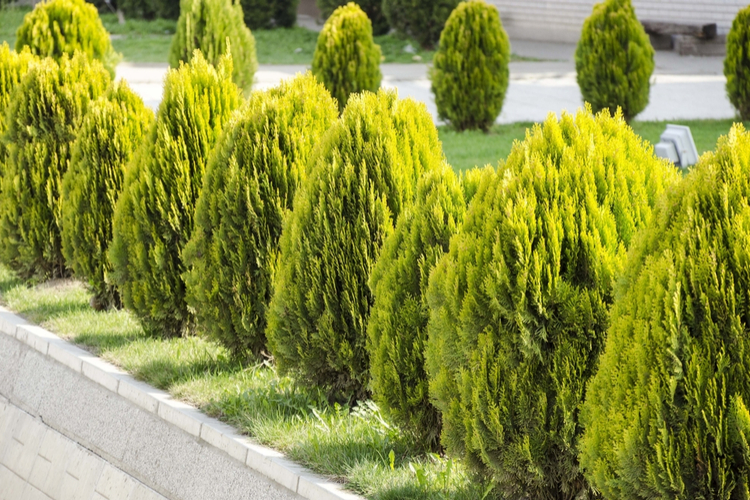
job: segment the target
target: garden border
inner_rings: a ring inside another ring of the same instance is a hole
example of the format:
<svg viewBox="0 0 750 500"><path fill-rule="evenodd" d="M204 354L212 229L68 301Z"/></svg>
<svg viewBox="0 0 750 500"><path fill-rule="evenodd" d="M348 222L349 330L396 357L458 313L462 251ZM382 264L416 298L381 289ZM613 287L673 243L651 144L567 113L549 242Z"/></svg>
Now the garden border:
<svg viewBox="0 0 750 500"><path fill-rule="evenodd" d="M204 414L197 409L174 399L166 392L139 381L113 365L74 345L39 326L30 323L5 307L0 306L0 332L13 338L89 379L107 390L120 396L133 404L184 431L206 444L222 451L256 472L304 498L311 500L364 500L359 496L345 491L341 485L332 482L287 459L282 453L255 443L248 438L239 434L234 428Z"/></svg>

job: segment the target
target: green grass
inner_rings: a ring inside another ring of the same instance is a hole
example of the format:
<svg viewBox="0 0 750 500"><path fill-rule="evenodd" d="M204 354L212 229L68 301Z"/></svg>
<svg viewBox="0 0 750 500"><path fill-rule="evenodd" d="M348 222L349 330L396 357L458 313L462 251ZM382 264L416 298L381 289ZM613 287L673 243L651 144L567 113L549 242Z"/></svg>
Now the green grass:
<svg viewBox="0 0 750 500"><path fill-rule="evenodd" d="M490 165L497 166L499 160L507 157L515 140L523 140L527 129L534 125L530 122L504 125L496 125L487 133L475 131L457 132L446 125L439 127L439 133L447 159L456 171L463 171L478 166ZM714 148L719 137L728 133L734 121L730 120L679 120L666 122L668 121L643 122L635 121L631 124L636 133L653 144L657 143L667 123L686 125L690 127L699 155ZM750 126L750 122L745 122L746 127Z"/></svg>
<svg viewBox="0 0 750 500"><path fill-rule="evenodd" d="M301 388L289 377L279 376L269 363L245 367L232 359L224 348L199 336L164 340L146 336L133 316L125 311L96 312L89 307L90 294L81 283L71 280L59 280L33 285L23 283L11 272L0 266L0 300L12 310L121 367L135 376L233 425L259 442L277 449L314 470L346 484L351 489L371 499L476 499L484 497L483 484L469 475L460 463L422 452L412 437L401 432L384 417L372 402L364 402L353 408L329 404L320 391Z"/></svg>
<svg viewBox="0 0 750 500"><path fill-rule="evenodd" d="M0 44L7 42L11 48L15 48L16 32L23 20L23 16L31 10L28 8L0 8Z"/></svg>

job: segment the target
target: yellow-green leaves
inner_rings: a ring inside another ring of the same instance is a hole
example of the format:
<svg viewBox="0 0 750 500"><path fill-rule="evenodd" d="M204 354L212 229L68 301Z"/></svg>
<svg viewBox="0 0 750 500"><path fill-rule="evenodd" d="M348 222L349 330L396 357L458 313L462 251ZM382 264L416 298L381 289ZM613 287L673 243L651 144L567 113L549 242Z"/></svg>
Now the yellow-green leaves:
<svg viewBox="0 0 750 500"><path fill-rule="evenodd" d="M432 89L440 118L447 121L458 130L473 129L487 130L500 114L509 82L510 46L507 35L502 26L497 9L481 0L469 0L458 5L448 19L440 37L440 46L434 57L431 73Z"/></svg>
<svg viewBox="0 0 750 500"><path fill-rule="evenodd" d="M381 50L374 42L372 36L372 27L370 21L362 10L355 3L351 2L335 10L324 26L319 36L313 59L312 71L316 78L321 81L337 101L341 110L345 107L350 95L364 91L377 91L380 86L382 76L380 69Z"/></svg>
<svg viewBox="0 0 750 500"><path fill-rule="evenodd" d="M121 57L112 48L109 34L104 27L94 6L83 0L46 0L37 4L33 11L26 15L22 24L17 31L16 50L20 52L26 46L32 53L41 57L50 57L58 61L64 54L70 56L79 51L85 53L89 59L99 59L113 78L115 74L115 68Z"/></svg>

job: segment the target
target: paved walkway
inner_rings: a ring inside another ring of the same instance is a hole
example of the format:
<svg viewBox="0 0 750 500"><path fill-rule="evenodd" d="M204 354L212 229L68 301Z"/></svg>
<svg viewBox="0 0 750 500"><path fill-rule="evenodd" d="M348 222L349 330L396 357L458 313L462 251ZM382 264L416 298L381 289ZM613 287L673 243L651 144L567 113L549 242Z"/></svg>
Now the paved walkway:
<svg viewBox="0 0 750 500"><path fill-rule="evenodd" d="M583 105L576 81L574 58L575 45L517 41L511 43L514 54L542 60L510 63L511 80L502 112L497 123L509 123L523 121L541 121L551 112L559 113L563 110L574 111ZM723 70L723 58L680 56L673 52L657 52L649 106L637 117L641 120L698 119L711 118L718 119L735 117L734 110L726 97ZM401 97L410 97L425 102L437 122L437 113L428 78L428 64L382 64L383 87L397 88ZM168 66L161 64L121 64L117 69L117 76L126 79L147 104L155 109L161 100L162 84ZM280 81L308 68L301 65L262 65L256 75L255 88L262 89L277 85Z"/></svg>

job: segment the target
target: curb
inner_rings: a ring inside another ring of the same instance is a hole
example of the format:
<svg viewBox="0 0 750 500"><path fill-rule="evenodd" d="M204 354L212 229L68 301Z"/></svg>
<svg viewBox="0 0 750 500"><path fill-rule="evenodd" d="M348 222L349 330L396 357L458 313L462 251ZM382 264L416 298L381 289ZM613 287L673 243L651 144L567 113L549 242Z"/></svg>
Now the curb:
<svg viewBox="0 0 750 500"><path fill-rule="evenodd" d="M254 443L248 438L237 433L234 428L204 414L194 407L173 399L168 393L136 380L125 372L84 350L73 345L41 327L32 324L5 308L0 306L0 333L10 336L27 345L143 409L193 436L204 443L220 450L267 478L309 500L365 500L359 496L345 491L340 484L333 483L286 459L282 453Z"/></svg>

